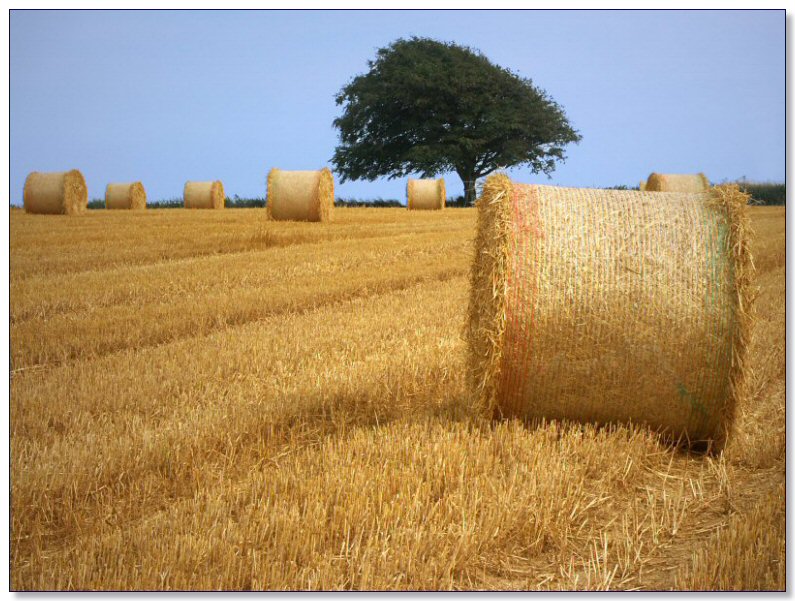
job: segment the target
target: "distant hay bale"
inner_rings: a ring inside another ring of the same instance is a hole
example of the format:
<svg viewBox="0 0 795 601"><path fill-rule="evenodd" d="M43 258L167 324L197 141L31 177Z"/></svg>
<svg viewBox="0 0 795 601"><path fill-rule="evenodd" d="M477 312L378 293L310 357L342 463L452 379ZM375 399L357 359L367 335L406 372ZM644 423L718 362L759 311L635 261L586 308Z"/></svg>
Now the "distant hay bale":
<svg viewBox="0 0 795 601"><path fill-rule="evenodd" d="M682 193L707 191L710 187L709 181L703 173L693 174L669 174L651 173L648 179L643 190L647 191L670 192L680 192Z"/></svg>
<svg viewBox="0 0 795 601"><path fill-rule="evenodd" d="M646 182L645 180L641 180L639 186L639 190L641 191L645 191L646 189Z"/></svg>
<svg viewBox="0 0 795 601"><path fill-rule="evenodd" d="M221 181L206 181L202 182L194 181L187 181L184 187L184 204L185 208L209 209L224 209L225 195L223 185Z"/></svg>
<svg viewBox="0 0 795 601"><path fill-rule="evenodd" d="M87 210L88 194L86 182L80 170L71 170L64 172L31 172L26 179L23 194L23 205L27 213L48 214L77 214Z"/></svg>
<svg viewBox="0 0 795 601"><path fill-rule="evenodd" d="M444 209L446 205L446 191L444 178L437 179L409 179L407 185L407 208L410 210L437 210Z"/></svg>
<svg viewBox="0 0 795 601"><path fill-rule="evenodd" d="M134 182L130 183L111 183L106 186L105 200L106 204L106 209L142 210L146 208L146 192L141 182Z"/></svg>
<svg viewBox="0 0 795 601"><path fill-rule="evenodd" d="M320 222L332 221L334 204L334 180L331 171L327 168L317 171L289 171L273 168L269 173L267 179L267 213L269 218L275 220L286 220Z"/></svg>
<svg viewBox="0 0 795 601"><path fill-rule="evenodd" d="M600 423L625 422L642 423L693 443L712 440L714 450L723 447L736 404L745 391L746 349L749 339L753 268L749 250L747 198L736 186L719 186L706 193L669 194L664 203L650 192L578 189L515 184L505 175L490 176L478 201L478 221L468 320L469 372L477 404L488 416L561 419Z"/></svg>

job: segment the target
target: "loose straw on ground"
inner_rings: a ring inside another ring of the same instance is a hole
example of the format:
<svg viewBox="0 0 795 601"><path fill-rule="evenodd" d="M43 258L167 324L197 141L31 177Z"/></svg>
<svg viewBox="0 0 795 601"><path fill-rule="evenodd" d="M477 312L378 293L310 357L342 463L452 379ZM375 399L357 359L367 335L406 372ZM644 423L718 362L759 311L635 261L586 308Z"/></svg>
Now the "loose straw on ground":
<svg viewBox="0 0 795 601"><path fill-rule="evenodd" d="M223 185L221 181L187 181L184 187L184 208L214 209L224 209L225 195Z"/></svg>
<svg viewBox="0 0 795 601"><path fill-rule="evenodd" d="M331 171L327 168L317 171L289 171L273 168L269 173L267 179L267 213L269 218L275 220L285 220L323 222L331 221L333 217L334 199L334 180Z"/></svg>
<svg viewBox="0 0 795 601"><path fill-rule="evenodd" d="M66 172L33 172L29 174L26 180L23 193L23 202L26 213L51 214L77 214L87 210L88 194L86 182L80 170L71 170Z"/></svg>
<svg viewBox="0 0 795 601"><path fill-rule="evenodd" d="M620 422L642 423L693 443L711 441L713 450L722 447L732 422L735 406L746 390L746 350L749 339L753 268L749 250L748 197L735 186L719 186L706 193L669 194L664 203L652 192L577 189L515 184L505 175L490 176L478 201L478 226L472 272L468 327L469 371L476 400L486 415L497 417L550 418L601 423Z"/></svg>
<svg viewBox="0 0 795 601"><path fill-rule="evenodd" d="M640 189L647 191L670 192L700 192L707 191L710 187L709 181L703 173L693 174L668 174L652 173L646 182L645 186Z"/></svg>
<svg viewBox="0 0 795 601"><path fill-rule="evenodd" d="M407 185L407 208L410 210L437 210L444 209L446 205L446 191L444 178L437 179L409 179Z"/></svg>
<svg viewBox="0 0 795 601"><path fill-rule="evenodd" d="M142 210L146 208L146 192L141 182L134 182L130 183L112 183L107 185L105 196L106 209L135 210Z"/></svg>

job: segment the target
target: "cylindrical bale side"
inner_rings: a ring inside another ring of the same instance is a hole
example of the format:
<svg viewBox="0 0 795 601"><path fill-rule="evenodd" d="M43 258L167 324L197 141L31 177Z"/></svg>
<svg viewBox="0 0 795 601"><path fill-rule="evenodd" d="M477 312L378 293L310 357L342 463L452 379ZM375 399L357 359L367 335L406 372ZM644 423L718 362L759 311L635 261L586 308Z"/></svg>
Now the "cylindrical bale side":
<svg viewBox="0 0 795 601"><path fill-rule="evenodd" d="M693 174L662 174L657 172L650 174L644 189L646 191L671 192L679 192L683 193L694 192L703 192L709 190L710 186L709 180L703 173Z"/></svg>
<svg viewBox="0 0 795 601"><path fill-rule="evenodd" d="M141 210L146 209L146 193L142 182L133 182L131 183L111 183L106 186L105 200L106 204L106 209L133 210Z"/></svg>
<svg viewBox="0 0 795 601"><path fill-rule="evenodd" d="M268 173L267 184L267 213L269 218L275 220L284 220L322 222L329 222L333 219L334 197L334 180L331 171L327 168L317 171L287 171L274 168Z"/></svg>
<svg viewBox="0 0 795 601"><path fill-rule="evenodd" d="M472 272L468 325L469 373L476 400L485 414L494 417L550 418L597 423L644 423L671 436L697 442L711 441L713 449L723 448L738 399L745 393L745 359L751 321L750 312L753 271L748 239L747 197L734 186L719 186L706 193L669 194L664 204L651 192L578 189L515 184L505 175L490 176L478 201L478 226Z"/></svg>
<svg viewBox="0 0 795 601"><path fill-rule="evenodd" d="M64 172L31 172L26 179L23 194L23 203L26 212L42 214L77 214L87 210L88 194L86 182L80 170L71 170Z"/></svg>
<svg viewBox="0 0 795 601"><path fill-rule="evenodd" d="M225 195L222 181L187 181L184 187L184 204L185 208L209 209L223 209L225 205Z"/></svg>
<svg viewBox="0 0 795 601"><path fill-rule="evenodd" d="M407 185L407 208L410 210L437 210L444 209L446 205L446 191L444 178L438 179L409 179Z"/></svg>

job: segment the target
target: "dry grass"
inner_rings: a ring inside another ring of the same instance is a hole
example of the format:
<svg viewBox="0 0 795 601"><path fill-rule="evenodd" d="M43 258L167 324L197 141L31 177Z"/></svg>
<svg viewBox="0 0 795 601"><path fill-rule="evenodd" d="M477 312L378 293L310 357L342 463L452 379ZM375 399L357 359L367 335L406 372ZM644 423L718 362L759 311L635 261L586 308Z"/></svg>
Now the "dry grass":
<svg viewBox="0 0 795 601"><path fill-rule="evenodd" d="M472 415L465 379L464 322L475 211L337 210L335 225L260 222L262 210L117 212L68 220L11 213L11 295L14 372L11 384L12 587L16 589L240 589L353 588L424 589L783 588L784 374L784 210L753 209L756 262L760 274L759 325L751 341L751 396L737 411L737 431L720 457L693 456L669 447L644 428L598 428L560 423L483 422ZM121 258L102 251L110 247L127 249ZM65 249L61 257L50 253L49 241Z"/></svg>

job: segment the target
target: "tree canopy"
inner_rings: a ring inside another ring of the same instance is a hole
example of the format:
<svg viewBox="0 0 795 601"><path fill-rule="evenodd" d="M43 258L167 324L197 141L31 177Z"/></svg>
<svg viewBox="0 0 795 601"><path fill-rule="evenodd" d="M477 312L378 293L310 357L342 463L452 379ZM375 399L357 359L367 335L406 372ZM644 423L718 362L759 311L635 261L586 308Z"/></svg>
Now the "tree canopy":
<svg viewBox="0 0 795 601"><path fill-rule="evenodd" d="M354 179L398 178L414 173L427 177L450 171L456 172L464 183L467 202L474 202L476 180L496 170L528 164L534 172L552 173L558 160L565 160L564 146L580 140L580 135L570 125L562 108L542 90L535 87L531 81L491 62L481 53L466 47L425 38L398 39L378 52L375 59L368 62L369 71L352 79L337 95L336 103L343 106L343 114L333 121L341 137L331 162L343 180Z"/></svg>

